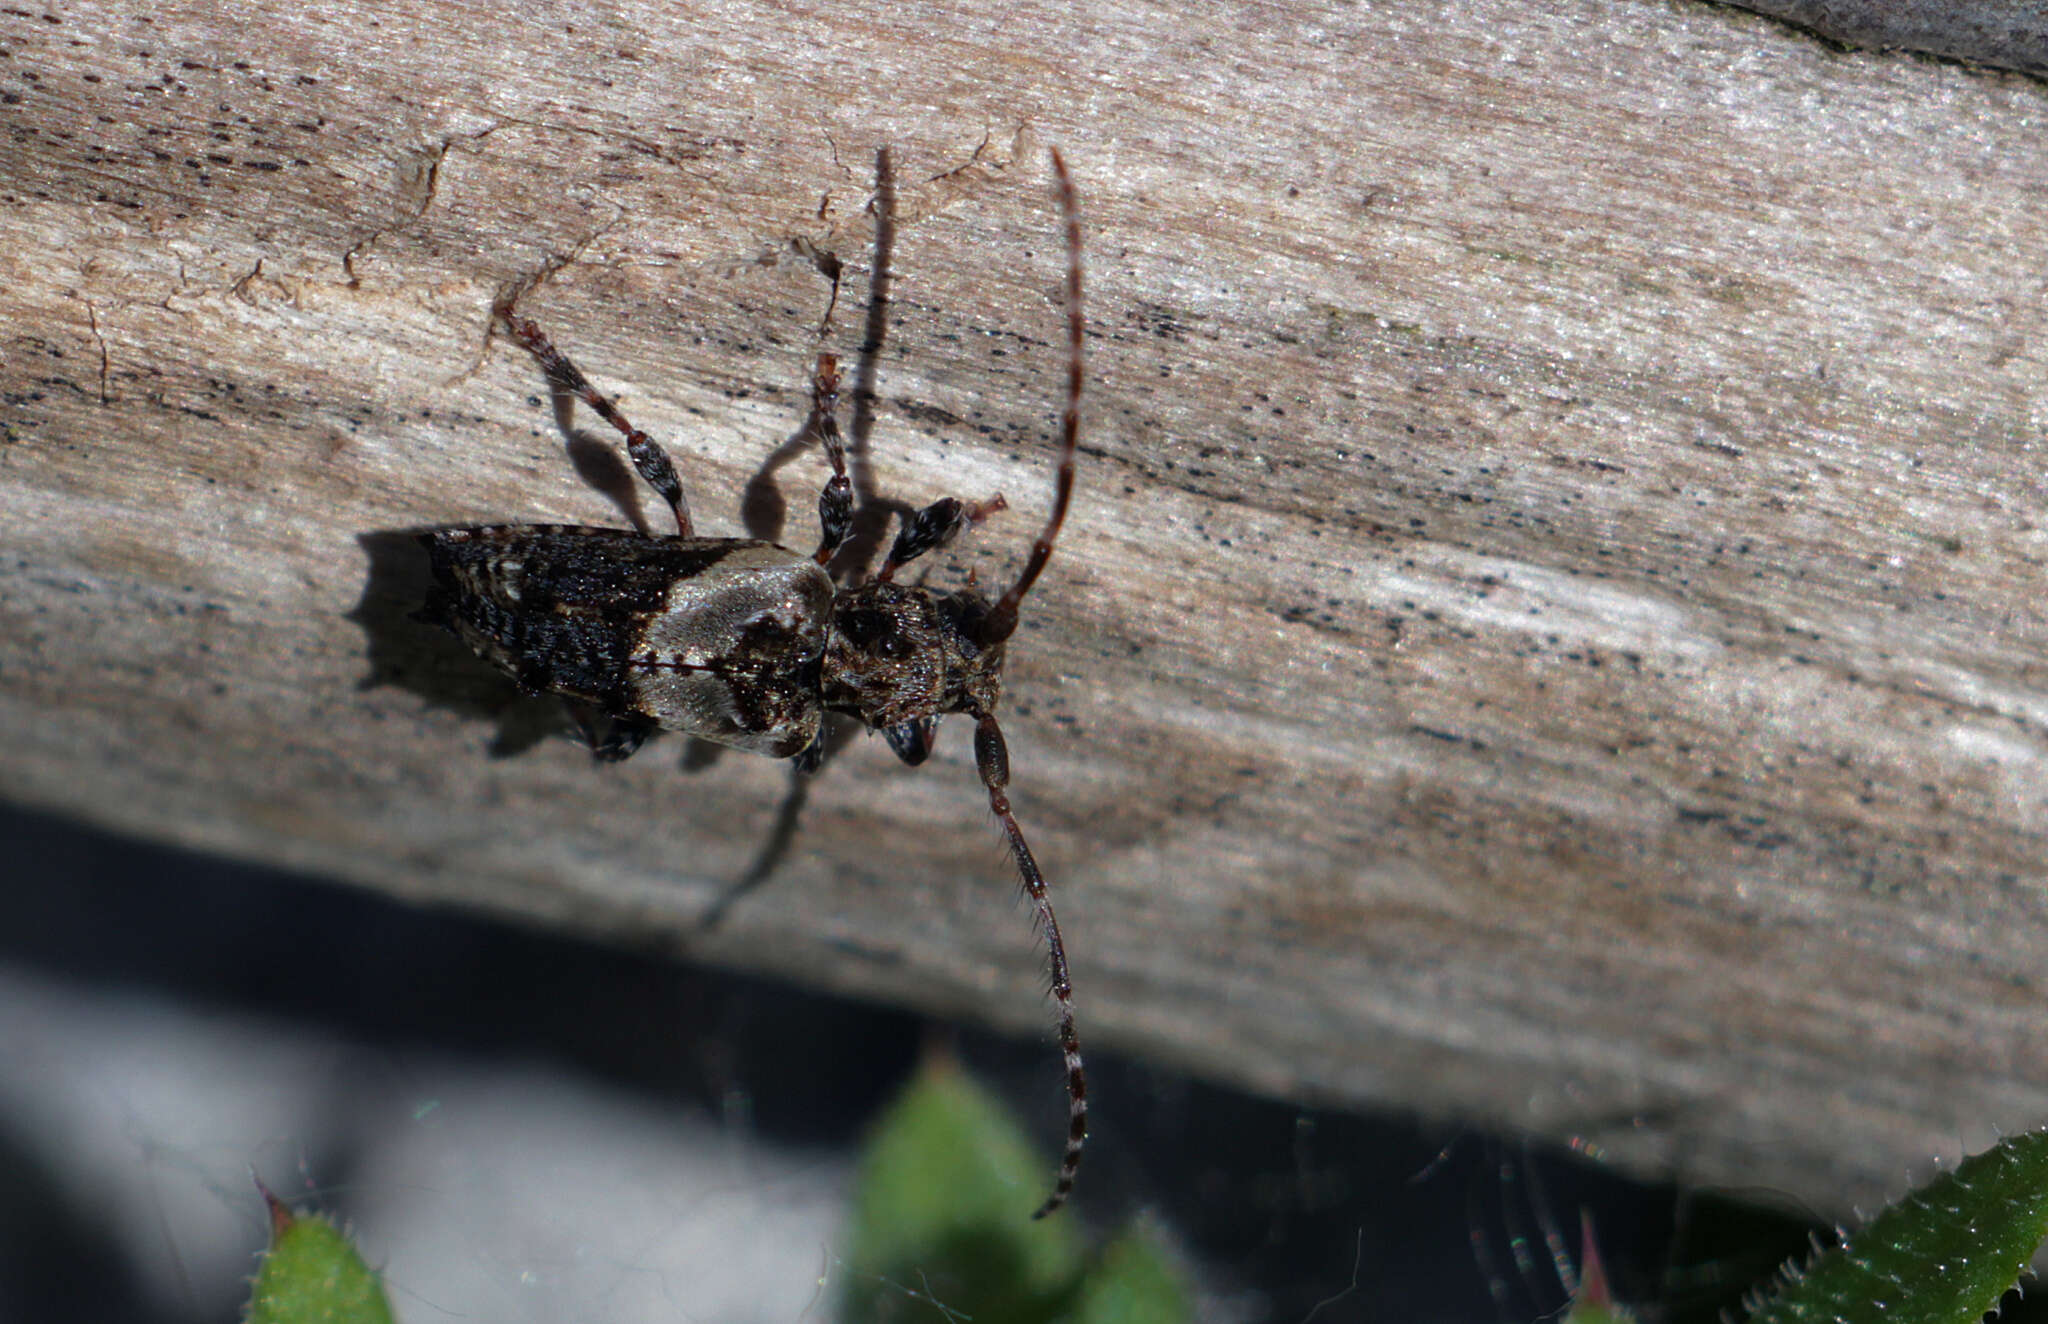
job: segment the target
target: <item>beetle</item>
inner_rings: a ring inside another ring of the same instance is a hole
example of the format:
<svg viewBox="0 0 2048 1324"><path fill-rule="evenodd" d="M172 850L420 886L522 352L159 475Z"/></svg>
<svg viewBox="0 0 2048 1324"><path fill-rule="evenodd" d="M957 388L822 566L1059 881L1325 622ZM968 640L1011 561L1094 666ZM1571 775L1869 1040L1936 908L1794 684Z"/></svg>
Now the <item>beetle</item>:
<svg viewBox="0 0 2048 1324"><path fill-rule="evenodd" d="M1073 1190L1087 1131L1087 1087L1075 1028L1067 956L1043 877L1010 806L1008 753L996 715L1007 644L1018 627L1020 609L1051 557L1072 497L1084 377L1081 230L1072 176L1056 149L1050 159L1066 240L1067 375L1051 510L1016 580L991 600L973 585L942 590L895 581L899 569L940 546L1002 504L945 498L907 516L880 571L836 584L827 567L853 530L854 502L836 413L840 381L834 356L819 354L812 376L811 429L832 470L819 499L821 541L808 555L763 540L697 537L675 466L663 448L630 422L509 298L494 307L494 319L538 361L557 396L580 399L622 434L633 466L674 512L673 536L590 526L513 524L435 529L422 534L434 581L422 618L449 629L530 695L555 694L569 701L596 759L625 760L657 729L675 731L817 769L824 759L824 714L849 714L883 735L896 756L914 767L929 757L941 717L958 713L972 719L975 766L1045 937L1069 1102L1069 1132L1055 1187L1033 1217L1057 1211Z"/></svg>

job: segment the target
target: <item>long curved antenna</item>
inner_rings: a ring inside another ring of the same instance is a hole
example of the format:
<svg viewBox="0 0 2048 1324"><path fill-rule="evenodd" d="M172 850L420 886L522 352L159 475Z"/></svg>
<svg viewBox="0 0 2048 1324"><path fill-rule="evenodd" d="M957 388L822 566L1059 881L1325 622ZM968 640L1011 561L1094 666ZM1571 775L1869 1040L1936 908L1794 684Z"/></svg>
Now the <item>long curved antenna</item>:
<svg viewBox="0 0 2048 1324"><path fill-rule="evenodd" d="M1053 1191L1032 1217L1044 1218L1065 1204L1074 1187L1087 1133L1087 1090L1073 1013L1071 984L1063 940L1043 878L1010 807L1006 792L1009 777L1006 745L993 713L976 713L974 745L977 768L986 788L991 810L1001 823L1025 889L1033 905L1047 945L1051 993L1057 1005L1058 1037L1063 1054L1070 1108L1070 1121L1065 1151Z"/></svg>
<svg viewBox="0 0 2048 1324"><path fill-rule="evenodd" d="M985 647L1005 641L1016 630L1020 605L1049 560L1069 506L1074 480L1084 373L1084 331L1081 232L1078 205L1072 179L1057 148L1050 155L1064 221L1068 255L1067 310L1069 349L1066 402L1062 417L1061 455L1052 510L1018 579L1000 598L983 623L980 632Z"/></svg>

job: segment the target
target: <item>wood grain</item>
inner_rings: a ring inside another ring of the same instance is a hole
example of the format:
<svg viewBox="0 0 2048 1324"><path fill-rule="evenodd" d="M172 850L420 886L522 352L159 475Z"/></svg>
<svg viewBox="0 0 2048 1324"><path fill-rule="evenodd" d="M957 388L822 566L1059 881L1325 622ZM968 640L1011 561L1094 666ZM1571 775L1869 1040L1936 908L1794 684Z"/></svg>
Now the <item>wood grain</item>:
<svg viewBox="0 0 2048 1324"><path fill-rule="evenodd" d="M857 354L879 144L895 149L897 283L870 439L878 489L906 501L1005 492L1014 507L952 559L993 579L1017 563L1044 506L1060 385L1060 249L1043 156L1056 143L1076 168L1089 232L1091 399L1074 517L1013 649L1006 710L1019 812L1052 881L1073 959L1084 1041L1149 1053L1295 1098L1418 1108L1570 1137L1635 1168L1788 1189L1831 1211L1895 1187L1904 1168L2048 1112L2048 620L2042 609L2048 374L2048 97L2025 78L1834 51L1740 12L1655 3L1405 5L630 6L29 4L0 16L0 796L131 831L348 878L407 899L479 906L1023 1029L1046 1023L1029 934L958 728L918 772L856 740L812 787L781 869L703 924L771 839L787 770L758 758L688 759L674 739L603 769L452 643L406 619L423 572L404 530L498 519L623 523L597 462L566 454L532 362L485 332L494 293L533 280L523 306L678 458L702 528L738 534L742 508L805 543L822 468L811 455L761 473L798 426L825 288L804 245L846 260L850 293L828 345Z"/></svg>

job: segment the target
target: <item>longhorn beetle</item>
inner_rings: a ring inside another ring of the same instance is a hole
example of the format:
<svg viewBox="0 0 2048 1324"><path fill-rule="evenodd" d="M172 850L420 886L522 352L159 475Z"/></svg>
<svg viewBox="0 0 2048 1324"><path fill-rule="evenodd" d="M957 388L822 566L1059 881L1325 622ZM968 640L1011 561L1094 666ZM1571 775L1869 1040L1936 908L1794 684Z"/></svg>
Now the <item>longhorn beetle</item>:
<svg viewBox="0 0 2048 1324"><path fill-rule="evenodd" d="M1072 1191L1086 1135L1086 1086L1075 1028L1066 952L1043 877L1009 804L1007 748L995 715L1007 643L1018 627L1020 606L1044 570L1069 507L1074 478L1083 370L1081 231L1073 182L1057 150L1051 161L1066 239L1067 376L1056 484L1050 513L1017 579L991 603L973 585L944 591L894 581L899 568L944 544L1002 503L942 499L906 518L883 566L871 577L836 586L826 568L853 530L854 503L836 411L839 385L836 359L820 353L813 374L810 425L833 471L818 500L822 538L809 556L759 540L697 537L674 466L662 447L634 426L533 323L501 301L493 315L540 364L557 396L579 398L623 435L634 469L673 509L673 537L600 527L514 524L440 529L422 535L435 581L422 618L449 629L531 695L553 693L569 700L597 760L626 759L660 728L818 768L824 758L823 714L845 713L882 732L894 753L912 767L928 758L941 716L958 712L973 718L976 767L1045 937L1070 1107L1069 1136L1055 1187L1034 1218L1057 1211Z"/></svg>

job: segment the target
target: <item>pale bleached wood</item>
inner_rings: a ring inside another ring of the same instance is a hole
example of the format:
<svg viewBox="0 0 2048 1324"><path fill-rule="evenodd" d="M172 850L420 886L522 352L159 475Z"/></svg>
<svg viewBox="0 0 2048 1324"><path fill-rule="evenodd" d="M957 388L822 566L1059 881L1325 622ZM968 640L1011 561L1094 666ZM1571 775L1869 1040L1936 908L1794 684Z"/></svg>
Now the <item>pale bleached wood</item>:
<svg viewBox="0 0 2048 1324"><path fill-rule="evenodd" d="M769 837L786 772L737 755L686 772L677 740L605 769L563 739L489 758L503 686L403 615L420 569L386 533L435 522L622 519L566 460L531 362L484 336L493 291L568 259L524 305L676 454L703 524L737 533L742 486L797 425L824 285L791 241L825 246L865 278L874 147L894 143L902 196L898 294L873 440L883 490L912 500L1004 490L1015 508L955 558L995 578L1015 563L1042 511L1060 376L1059 246L1042 153L1067 150L1087 207L1093 363L1086 452L1073 519L1013 652L1007 712L1020 808L1067 925L1085 1037L1301 1098L1418 1107L1573 1137L1636 1168L1787 1188L1830 1210L1894 1186L1907 1165L2040 1119L2048 1100L2048 685L2041 444L2048 427L2048 108L2038 84L1918 60L1847 56L1735 11L1654 4L1375 6L520 6L423 2L401 8L64 4L0 16L0 531L0 795L128 830L584 930L668 938L690 955L1026 1028L1046 1018L1024 921L957 728L916 773L861 741L816 783L785 867L706 933L698 922ZM805 456L774 476L803 543L820 466ZM857 306L830 343L857 349Z"/></svg>

